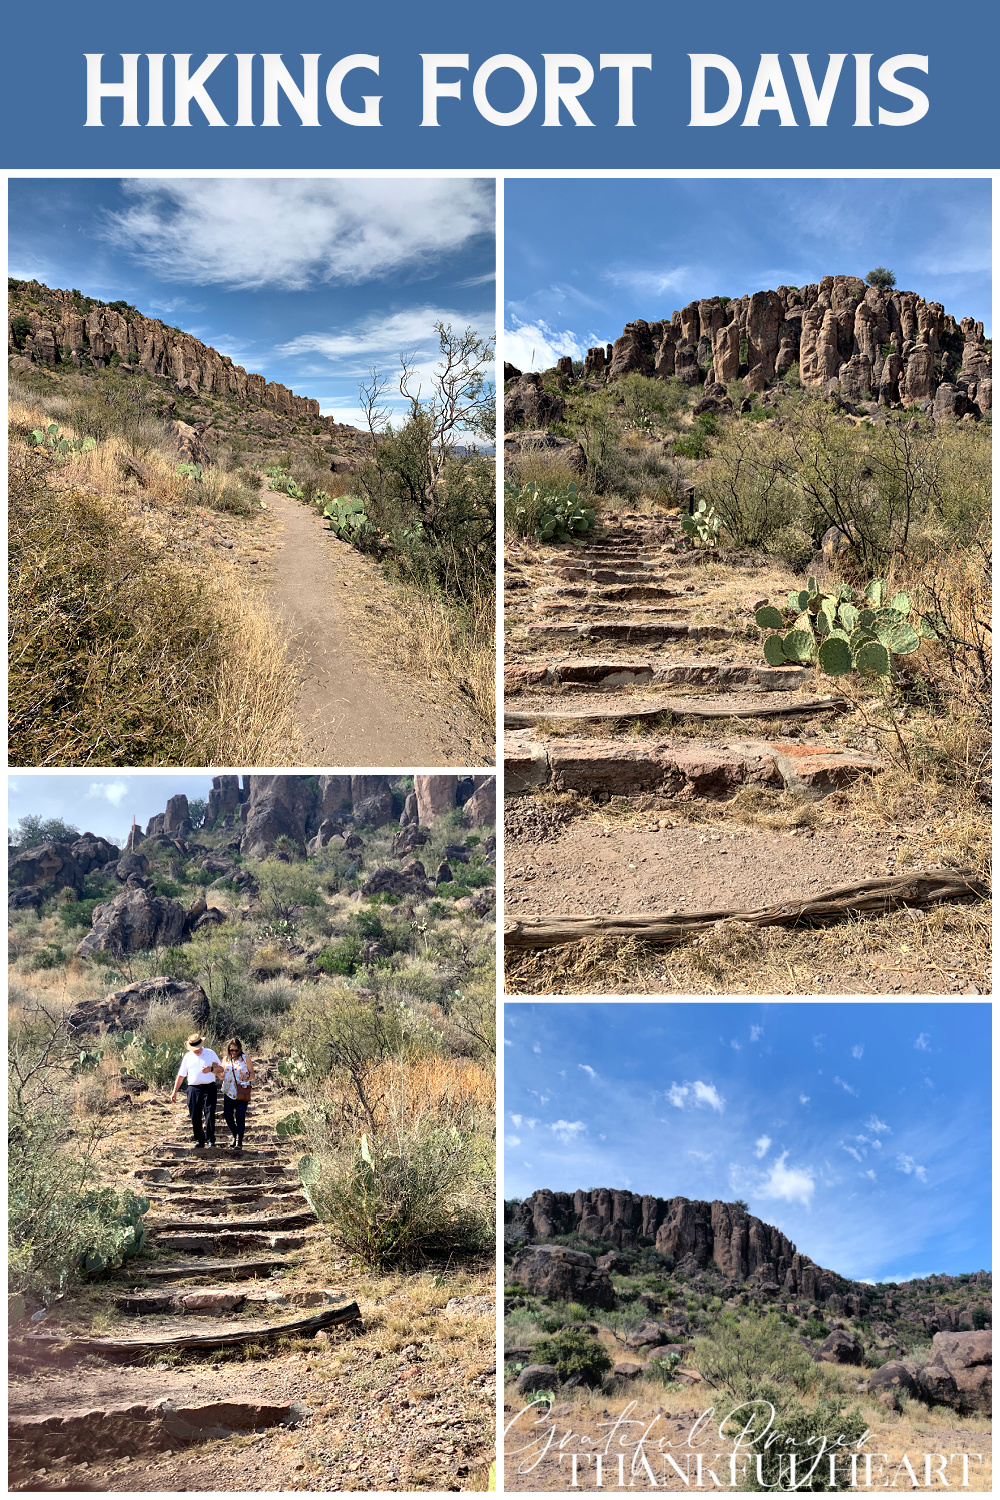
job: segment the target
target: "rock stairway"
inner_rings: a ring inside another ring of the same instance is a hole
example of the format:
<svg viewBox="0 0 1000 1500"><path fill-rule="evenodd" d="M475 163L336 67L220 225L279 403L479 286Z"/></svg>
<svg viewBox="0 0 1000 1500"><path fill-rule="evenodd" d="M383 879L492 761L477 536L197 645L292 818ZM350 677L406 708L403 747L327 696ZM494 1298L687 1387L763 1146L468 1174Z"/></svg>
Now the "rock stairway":
<svg viewBox="0 0 1000 1500"><path fill-rule="evenodd" d="M856 753L838 738L830 722L850 706L827 679L817 684L812 668L767 666L733 626L696 619L699 585L687 580L712 557L686 543L677 520L635 515L612 520L587 544L552 548L526 569L513 559L505 672L505 788L507 796L545 785L564 791L621 794L659 791L693 797L730 796L746 785L824 792L881 769L876 758ZM699 739L690 735L690 723L738 726L740 721L760 722L763 731L749 737ZM783 723L823 720L822 736L812 742L798 730L778 738ZM675 723L686 725L682 737L669 733Z"/></svg>
<svg viewBox="0 0 1000 1500"><path fill-rule="evenodd" d="M223 1398L209 1402L177 1400L176 1380L157 1399L156 1371L170 1372L168 1363L142 1373L145 1358L187 1350L226 1350L261 1346L283 1337L308 1337L339 1324L358 1323L359 1306L334 1290L295 1287L303 1258L323 1232L299 1185L290 1144L254 1122L270 1102L266 1085L256 1092L248 1123L247 1146L241 1153L225 1147L198 1149L181 1136L150 1147L131 1175L136 1188L151 1199L147 1216L148 1256L126 1263L111 1282L99 1283L114 1321L109 1331L107 1314L95 1330L81 1328L78 1312L63 1329L31 1331L21 1336L19 1358L65 1366L97 1354L109 1373L100 1381L103 1398L81 1410L70 1380L44 1411L11 1409L9 1433L13 1480L41 1464L103 1457L110 1441L136 1453L153 1454L229 1435L292 1424L310 1414L303 1405ZM226 1133L219 1110L218 1133Z"/></svg>

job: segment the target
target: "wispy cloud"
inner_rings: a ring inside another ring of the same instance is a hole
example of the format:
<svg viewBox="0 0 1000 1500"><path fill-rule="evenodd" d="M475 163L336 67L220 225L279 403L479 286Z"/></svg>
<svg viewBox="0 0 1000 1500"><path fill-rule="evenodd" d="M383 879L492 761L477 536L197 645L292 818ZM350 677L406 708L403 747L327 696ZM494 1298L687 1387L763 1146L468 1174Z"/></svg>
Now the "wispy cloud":
<svg viewBox="0 0 1000 1500"><path fill-rule="evenodd" d="M885 1122L881 1120L873 1113L865 1123L865 1128L872 1131L877 1134L883 1135L892 1133L889 1125Z"/></svg>
<svg viewBox="0 0 1000 1500"><path fill-rule="evenodd" d="M838 1076L835 1075L833 1082L838 1085L848 1093L857 1097L857 1090Z"/></svg>
<svg viewBox="0 0 1000 1500"><path fill-rule="evenodd" d="M115 807L119 807L128 794L129 789L127 783L119 780L110 782L99 782L91 783L85 795L87 799L105 800Z"/></svg>
<svg viewBox="0 0 1000 1500"><path fill-rule="evenodd" d="M851 1052L854 1058L859 1060L862 1058L864 1051L864 1043L859 1043L852 1046Z"/></svg>
<svg viewBox="0 0 1000 1500"><path fill-rule="evenodd" d="M707 1107L721 1114L725 1107L725 1102L713 1085L697 1080L693 1084L685 1083L680 1085L673 1083L667 1093L667 1097L670 1103L680 1109L691 1107Z"/></svg>
<svg viewBox="0 0 1000 1500"><path fill-rule="evenodd" d="M126 179L122 189L134 200L126 209L106 216L104 237L168 280L251 290L268 286L300 291L322 282L356 284L406 272L416 274L494 228L494 185L481 179Z"/></svg>
<svg viewBox="0 0 1000 1500"><path fill-rule="evenodd" d="M755 1142L755 1154L758 1159L762 1159L767 1153L772 1143L771 1139L766 1134L762 1134Z"/></svg>
<svg viewBox="0 0 1000 1500"><path fill-rule="evenodd" d="M805 1105L810 1102L810 1096L803 1094L799 1094L799 1100L800 1104Z"/></svg>
<svg viewBox="0 0 1000 1500"><path fill-rule="evenodd" d="M915 1049L928 1052L931 1051L930 1041L930 1037L928 1033L921 1032L917 1037L913 1045Z"/></svg>
<svg viewBox="0 0 1000 1500"><path fill-rule="evenodd" d="M920 1182L927 1182L927 1170L923 1165L917 1164L912 1156L905 1154L899 1154L896 1158L896 1169L907 1175L915 1175Z"/></svg>
<svg viewBox="0 0 1000 1500"><path fill-rule="evenodd" d="M584 1064L578 1064L578 1068L583 1071L593 1080L597 1078L597 1073L590 1065Z"/></svg>
<svg viewBox="0 0 1000 1500"><path fill-rule="evenodd" d="M566 356L578 361L583 360L588 346L580 335L570 329L558 330L545 321L523 322L512 316L510 326L503 329L503 358L519 369L540 371L554 366L559 358Z"/></svg>
<svg viewBox="0 0 1000 1500"><path fill-rule="evenodd" d="M549 1128L557 1138L565 1143L570 1143L587 1130L585 1122L579 1121L570 1122L561 1119L549 1124Z"/></svg>
<svg viewBox="0 0 1000 1500"><path fill-rule="evenodd" d="M750 1038L751 1042L756 1042L760 1039L764 1032L764 1028L760 1025L752 1024L750 1027Z"/></svg>
<svg viewBox="0 0 1000 1500"><path fill-rule="evenodd" d="M811 1204L815 1189L813 1169L809 1167L787 1167L786 1163L789 1154L786 1150L774 1163L767 1178L758 1185L757 1193L764 1198L781 1200L791 1203L799 1203L808 1208Z"/></svg>

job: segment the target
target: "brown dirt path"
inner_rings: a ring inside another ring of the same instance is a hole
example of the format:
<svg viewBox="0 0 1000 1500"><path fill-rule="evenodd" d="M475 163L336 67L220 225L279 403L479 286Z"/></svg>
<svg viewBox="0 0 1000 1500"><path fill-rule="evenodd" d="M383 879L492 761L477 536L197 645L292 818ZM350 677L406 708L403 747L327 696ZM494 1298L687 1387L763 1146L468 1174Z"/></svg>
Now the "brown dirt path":
<svg viewBox="0 0 1000 1500"><path fill-rule="evenodd" d="M351 614L361 597L377 592L381 581L369 562L327 530L320 518L303 504L269 491L266 504L273 509L282 530L270 560L268 599L277 616L287 624L301 676L298 710L300 747L294 764L421 767L483 765L482 730L468 708L455 698L434 697L429 684L406 681L364 655L351 631Z"/></svg>

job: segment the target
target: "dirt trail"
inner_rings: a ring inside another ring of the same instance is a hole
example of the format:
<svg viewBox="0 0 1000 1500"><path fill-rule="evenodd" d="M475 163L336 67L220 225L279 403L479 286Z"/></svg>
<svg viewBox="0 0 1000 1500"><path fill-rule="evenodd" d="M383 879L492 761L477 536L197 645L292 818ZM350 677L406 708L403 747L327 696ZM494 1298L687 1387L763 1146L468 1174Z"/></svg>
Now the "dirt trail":
<svg viewBox="0 0 1000 1500"><path fill-rule="evenodd" d="M9 1387L9 1487L14 1491L223 1492L408 1488L411 1474L436 1489L473 1487L467 1476L486 1469L492 1435L470 1409L492 1407L494 1303L489 1296L467 1298L456 1314L470 1365L424 1365L414 1347L393 1358L371 1339L386 1315L372 1277L333 1258L329 1237L303 1197L294 1163L302 1144L274 1131L289 1102L268 1080L269 1066L259 1059L244 1151L192 1148L186 1110L150 1093L132 1105L122 1167L135 1163L129 1185L151 1199L146 1221L151 1253L68 1298L39 1322L13 1332ZM185 1347L192 1335L214 1347ZM219 1108L217 1138L228 1139ZM388 1302L401 1297L385 1286Z"/></svg>
<svg viewBox="0 0 1000 1500"><path fill-rule="evenodd" d="M294 764L324 766L454 767L483 765L483 732L471 711L458 698L437 702L429 683L408 681L362 654L351 629L352 606L378 590L381 580L365 559L327 530L320 518L307 507L272 491L266 494L280 524L281 534L271 558L268 599L276 614L287 624L302 680L299 698L299 748Z"/></svg>

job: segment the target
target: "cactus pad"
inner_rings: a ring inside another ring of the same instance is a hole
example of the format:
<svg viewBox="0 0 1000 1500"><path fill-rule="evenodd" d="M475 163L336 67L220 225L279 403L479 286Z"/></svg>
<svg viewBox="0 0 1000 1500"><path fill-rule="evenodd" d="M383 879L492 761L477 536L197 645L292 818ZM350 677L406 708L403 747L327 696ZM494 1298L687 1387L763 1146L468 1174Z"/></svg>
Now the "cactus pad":
<svg viewBox="0 0 1000 1500"><path fill-rule="evenodd" d="M787 660L781 636L776 633L767 637L763 644L763 654L768 664L772 666L781 666Z"/></svg>
<svg viewBox="0 0 1000 1500"><path fill-rule="evenodd" d="M807 661L814 655L815 643L812 634L804 630L793 629L785 635L782 642L785 656L792 661Z"/></svg>
<svg viewBox="0 0 1000 1500"><path fill-rule="evenodd" d="M849 643L840 636L830 636L820 644L817 655L819 664L825 673L832 676L844 675L853 669L854 663Z"/></svg>
<svg viewBox="0 0 1000 1500"><path fill-rule="evenodd" d="M754 618L758 626L763 629L774 630L782 630L784 623L780 610L771 605L764 605L756 610Z"/></svg>
<svg viewBox="0 0 1000 1500"><path fill-rule="evenodd" d="M856 665L858 670L866 675L877 675L888 676L890 671L890 659L888 649L880 641L866 641L860 648L856 657Z"/></svg>

